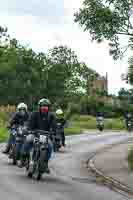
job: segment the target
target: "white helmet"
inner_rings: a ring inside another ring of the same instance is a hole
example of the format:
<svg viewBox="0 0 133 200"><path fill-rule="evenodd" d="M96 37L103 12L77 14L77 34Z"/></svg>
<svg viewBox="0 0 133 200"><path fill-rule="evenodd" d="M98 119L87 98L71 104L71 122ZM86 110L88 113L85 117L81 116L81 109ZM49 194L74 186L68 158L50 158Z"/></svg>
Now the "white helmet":
<svg viewBox="0 0 133 200"><path fill-rule="evenodd" d="M59 108L56 112L56 115L63 115L64 114L62 110L60 109Z"/></svg>
<svg viewBox="0 0 133 200"><path fill-rule="evenodd" d="M19 103L17 107L17 110L24 109L27 111L28 108L26 104L24 103Z"/></svg>

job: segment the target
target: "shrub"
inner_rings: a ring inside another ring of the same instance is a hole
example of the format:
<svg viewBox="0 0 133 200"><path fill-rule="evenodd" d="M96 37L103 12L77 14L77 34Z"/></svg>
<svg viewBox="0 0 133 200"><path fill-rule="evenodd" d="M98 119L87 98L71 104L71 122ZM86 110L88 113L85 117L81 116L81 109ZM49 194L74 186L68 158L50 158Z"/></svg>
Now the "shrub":
<svg viewBox="0 0 133 200"><path fill-rule="evenodd" d="M0 129L0 142L2 142L6 140L8 136L8 132L6 128L2 127Z"/></svg>

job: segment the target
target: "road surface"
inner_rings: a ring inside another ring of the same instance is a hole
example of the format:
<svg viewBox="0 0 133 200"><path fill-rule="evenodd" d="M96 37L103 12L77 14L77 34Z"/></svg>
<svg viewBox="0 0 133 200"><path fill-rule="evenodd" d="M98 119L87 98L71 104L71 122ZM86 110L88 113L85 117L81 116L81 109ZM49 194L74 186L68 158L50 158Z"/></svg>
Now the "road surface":
<svg viewBox="0 0 133 200"><path fill-rule="evenodd" d="M95 178L89 174L85 166L85 161L97 150L108 144L116 143L125 140L129 137L125 134L115 133L111 133L99 135L92 133L94 134L86 134L79 136L71 136L67 138L67 148L65 153L59 153L53 156L53 158L50 162L51 174L43 177L41 181L37 182L36 180L29 179L26 177L24 169L20 169L14 166L12 166L7 162L7 158L4 154L0 154L0 199L3 200L51 200L113 200L123 200L128 199L117 192L112 191L106 187L95 184Z"/></svg>

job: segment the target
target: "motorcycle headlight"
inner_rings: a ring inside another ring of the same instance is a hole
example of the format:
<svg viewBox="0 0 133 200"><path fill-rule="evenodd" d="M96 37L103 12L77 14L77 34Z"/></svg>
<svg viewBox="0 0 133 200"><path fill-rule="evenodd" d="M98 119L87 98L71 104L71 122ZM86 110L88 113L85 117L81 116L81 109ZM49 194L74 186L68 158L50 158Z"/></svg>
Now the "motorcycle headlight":
<svg viewBox="0 0 133 200"><path fill-rule="evenodd" d="M40 143L46 143L47 139L48 138L44 135L40 135L39 139Z"/></svg>
<svg viewBox="0 0 133 200"><path fill-rule="evenodd" d="M21 135L23 134L23 131L20 127L18 130L18 134Z"/></svg>

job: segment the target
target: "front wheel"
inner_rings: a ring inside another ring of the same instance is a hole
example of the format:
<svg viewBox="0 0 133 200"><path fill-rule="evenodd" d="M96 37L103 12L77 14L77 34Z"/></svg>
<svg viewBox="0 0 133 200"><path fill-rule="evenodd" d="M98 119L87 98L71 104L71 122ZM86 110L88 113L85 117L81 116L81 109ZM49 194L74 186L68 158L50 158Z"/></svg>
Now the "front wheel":
<svg viewBox="0 0 133 200"><path fill-rule="evenodd" d="M39 169L39 162L35 162L34 165L34 171L32 175L35 179L39 181L41 179L42 175L42 174Z"/></svg>
<svg viewBox="0 0 133 200"><path fill-rule="evenodd" d="M131 126L128 127L128 132L131 132L132 130Z"/></svg>
<svg viewBox="0 0 133 200"><path fill-rule="evenodd" d="M16 153L16 145L12 145L11 150L10 148L9 159L12 159L12 164L15 165L17 164Z"/></svg>
<svg viewBox="0 0 133 200"><path fill-rule="evenodd" d="M99 127L99 129L102 133L103 130L103 127Z"/></svg>

